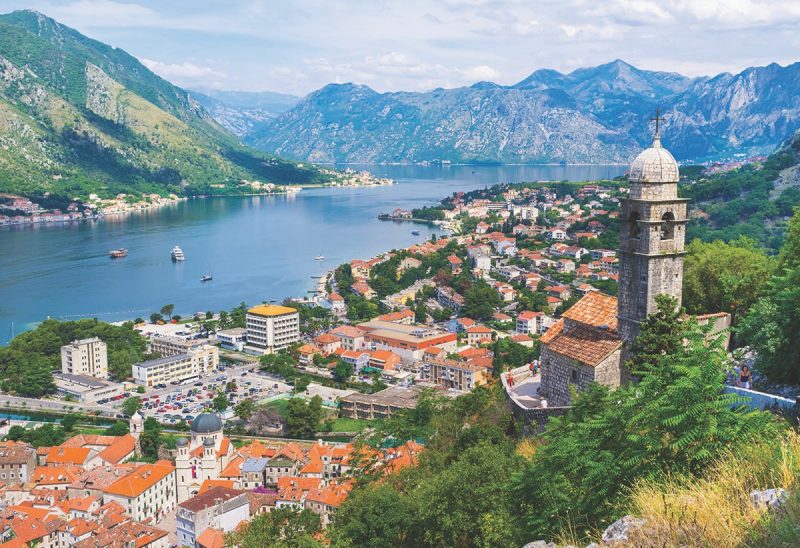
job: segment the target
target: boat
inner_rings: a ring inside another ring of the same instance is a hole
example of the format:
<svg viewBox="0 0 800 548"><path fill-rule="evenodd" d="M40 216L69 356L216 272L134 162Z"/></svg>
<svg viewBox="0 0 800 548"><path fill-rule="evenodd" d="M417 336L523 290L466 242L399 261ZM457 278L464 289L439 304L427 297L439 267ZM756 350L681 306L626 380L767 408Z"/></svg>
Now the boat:
<svg viewBox="0 0 800 548"><path fill-rule="evenodd" d="M323 255L319 255L315 257L316 262L317 261L321 261L325 259L325 258Z"/></svg>
<svg viewBox="0 0 800 548"><path fill-rule="evenodd" d="M200 281L203 282L211 281L213 278L213 276L211 275L203 275L202 277L201 275Z"/></svg>
<svg viewBox="0 0 800 548"><path fill-rule="evenodd" d="M172 250L171 253L172 260L177 262L185 260L185 256L183 252L180 247L176 245Z"/></svg>
<svg viewBox="0 0 800 548"><path fill-rule="evenodd" d="M412 235L419 236L421 234L419 230L414 230L410 233L412 233Z"/></svg>
<svg viewBox="0 0 800 548"><path fill-rule="evenodd" d="M114 259L126 257L129 251L125 248L118 248L120 249L116 249L109 252L110 257Z"/></svg>

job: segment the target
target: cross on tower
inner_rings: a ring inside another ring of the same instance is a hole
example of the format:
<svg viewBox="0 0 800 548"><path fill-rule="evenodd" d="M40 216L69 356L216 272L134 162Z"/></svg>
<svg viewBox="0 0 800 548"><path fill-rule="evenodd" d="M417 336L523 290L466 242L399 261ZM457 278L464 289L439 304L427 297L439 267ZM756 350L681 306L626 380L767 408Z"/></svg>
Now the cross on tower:
<svg viewBox="0 0 800 548"><path fill-rule="evenodd" d="M655 132L654 137L659 137L659 126L661 121L662 123L665 119L664 118L660 116L660 108L657 107L655 117L650 119L651 121L655 121Z"/></svg>

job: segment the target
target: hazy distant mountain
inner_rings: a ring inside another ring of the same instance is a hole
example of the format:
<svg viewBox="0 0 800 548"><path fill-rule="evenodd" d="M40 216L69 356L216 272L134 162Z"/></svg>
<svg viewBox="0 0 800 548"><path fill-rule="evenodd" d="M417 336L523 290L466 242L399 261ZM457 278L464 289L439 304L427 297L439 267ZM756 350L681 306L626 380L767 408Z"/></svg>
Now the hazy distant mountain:
<svg viewBox="0 0 800 548"><path fill-rule="evenodd" d="M243 139L254 147L290 157L320 162L398 162L440 159L456 161L543 162L626 162L651 141L653 111L659 105L667 118L662 133L664 142L680 160L718 157L736 152L752 153L770 151L787 135L800 127L798 113L800 106L800 64L751 68L736 75L722 74L712 78L690 78L674 73L645 71L619 60L595 67L578 69L568 74L546 69L537 71L518 83L507 87L484 81L468 87L419 93L403 92L378 93L366 86L350 84L328 85L308 95L286 112L255 125Z"/></svg>
<svg viewBox="0 0 800 548"><path fill-rule="evenodd" d="M277 116L293 107L301 98L296 96L272 92L258 92L224 91L200 88L200 90L190 90L191 95L224 127L238 136L243 137L251 133L254 127Z"/></svg>
<svg viewBox="0 0 800 548"><path fill-rule="evenodd" d="M0 192L49 192L70 196L100 193L169 191L190 193L206 191L210 184L246 178L277 182L304 182L322 179L320 172L241 145L235 136L222 129L189 93L158 77L125 51L97 42L35 11L19 11L0 16Z"/></svg>

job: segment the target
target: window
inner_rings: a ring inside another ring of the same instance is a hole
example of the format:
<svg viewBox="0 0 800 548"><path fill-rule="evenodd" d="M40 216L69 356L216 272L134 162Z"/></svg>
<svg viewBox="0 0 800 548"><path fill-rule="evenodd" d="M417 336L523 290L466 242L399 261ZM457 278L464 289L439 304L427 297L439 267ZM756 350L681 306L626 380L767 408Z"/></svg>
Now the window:
<svg viewBox="0 0 800 548"><path fill-rule="evenodd" d="M660 238L663 240L672 240L674 236L675 222L675 218L672 212L666 212L662 217L661 221L660 230Z"/></svg>
<svg viewBox="0 0 800 548"><path fill-rule="evenodd" d="M629 218L630 227L629 228L629 233L631 238L639 238L641 229L640 230L639 222L641 218L639 212L633 211Z"/></svg>
<svg viewBox="0 0 800 548"><path fill-rule="evenodd" d="M577 370L573 369L571 371L571 382L576 383L578 379L578 374Z"/></svg>

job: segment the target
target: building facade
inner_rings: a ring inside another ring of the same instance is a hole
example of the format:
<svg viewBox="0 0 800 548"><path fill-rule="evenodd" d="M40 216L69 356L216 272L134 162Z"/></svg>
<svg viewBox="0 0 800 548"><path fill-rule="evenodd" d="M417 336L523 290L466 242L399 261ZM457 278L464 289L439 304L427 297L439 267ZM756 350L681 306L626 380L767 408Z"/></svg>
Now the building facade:
<svg viewBox="0 0 800 548"><path fill-rule="evenodd" d="M299 317L298 311L293 308L275 305L261 305L248 309L246 316L247 343L244 350L257 354L267 354L282 350L300 340Z"/></svg>
<svg viewBox="0 0 800 548"><path fill-rule="evenodd" d="M175 383L198 377L205 374L211 373L219 366L219 349L210 345L200 345L182 354L171 355L135 364L132 367L134 382L143 386L152 387L160 384Z"/></svg>
<svg viewBox="0 0 800 548"><path fill-rule="evenodd" d="M176 517L176 531L179 545L194 547L200 546L197 539L206 530L211 528L227 532L232 530L240 523L250 519L249 502L247 492L220 486L216 486L179 504Z"/></svg>
<svg viewBox="0 0 800 548"><path fill-rule="evenodd" d="M96 337L79 340L76 340L69 344L61 347L61 355L62 373L66 374L87 376L104 379L108 377L107 344Z"/></svg>

